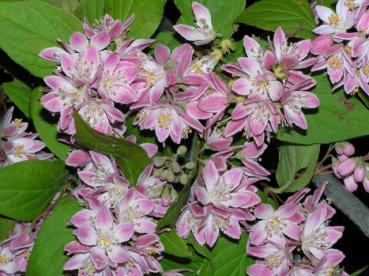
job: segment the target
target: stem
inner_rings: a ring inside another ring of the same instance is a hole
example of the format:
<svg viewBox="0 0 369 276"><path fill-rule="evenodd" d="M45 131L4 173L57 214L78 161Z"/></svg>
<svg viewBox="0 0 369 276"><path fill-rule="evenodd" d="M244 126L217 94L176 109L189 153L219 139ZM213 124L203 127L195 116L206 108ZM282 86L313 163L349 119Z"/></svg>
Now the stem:
<svg viewBox="0 0 369 276"><path fill-rule="evenodd" d="M334 145L330 144L327 150L327 151L321 160L318 164L317 166L317 170L323 165L325 161L329 158L330 154L334 148Z"/></svg>

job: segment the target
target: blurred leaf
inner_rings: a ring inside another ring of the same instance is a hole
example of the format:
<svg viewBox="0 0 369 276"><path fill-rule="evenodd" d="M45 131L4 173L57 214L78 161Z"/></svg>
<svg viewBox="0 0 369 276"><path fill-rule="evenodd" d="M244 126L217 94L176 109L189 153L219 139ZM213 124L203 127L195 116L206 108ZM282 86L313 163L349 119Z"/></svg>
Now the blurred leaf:
<svg viewBox="0 0 369 276"><path fill-rule="evenodd" d="M211 14L212 20L213 28L217 33L221 33L225 38L231 37L234 31L233 25L236 19L243 11L245 7L246 1L244 0L198 0L197 2L201 3L209 9ZM186 0L175 0L175 4L181 13L182 14L177 23L185 24L189 25L194 26L195 20L192 9L192 1Z"/></svg>
<svg viewBox="0 0 369 276"><path fill-rule="evenodd" d="M17 80L14 80L14 81L1 84L5 93L14 104L22 111L24 115L28 118L30 117L30 107L31 89L30 89L25 85L21 82Z"/></svg>
<svg viewBox="0 0 369 276"><path fill-rule="evenodd" d="M0 169L0 215L12 218L16 220L25 221L29 221L34 219L44 211L56 193L60 190L64 183L65 179L65 172L64 163L60 161L33 160L29 160L10 165Z"/></svg>
<svg viewBox="0 0 369 276"><path fill-rule="evenodd" d="M0 244L5 240L12 231L13 230L15 225L15 221L13 220L2 217L0 217Z"/></svg>
<svg viewBox="0 0 369 276"><path fill-rule="evenodd" d="M82 0L81 7L82 5L82 13L88 18L90 22L94 22L97 19L101 19L105 14L109 14L115 19L127 20L130 16L135 15L135 20L130 29L128 36L136 38L148 38L152 36L160 24L164 11L165 0L88 0Z"/></svg>
<svg viewBox="0 0 369 276"><path fill-rule="evenodd" d="M49 216L42 225L31 254L27 268L26 276L48 276L63 275L63 269L64 263L70 258L64 254L64 246L69 242L75 240L73 233L73 229L68 227L69 220L80 208L77 200L73 198L63 197L58 202Z"/></svg>
<svg viewBox="0 0 369 276"><path fill-rule="evenodd" d="M50 114L44 109L40 102L40 100L43 95L43 93L37 89L31 92L31 116L35 127L38 134L41 139L46 145L51 152L56 155L59 159L64 161L67 157L69 146L63 143L58 140L57 123L52 121Z"/></svg>
<svg viewBox="0 0 369 276"><path fill-rule="evenodd" d="M361 275L368 269L369 265L366 265L366 266L352 273L351 272L351 276L357 276Z"/></svg>
<svg viewBox="0 0 369 276"><path fill-rule="evenodd" d="M284 141L297 144L326 144L368 135L369 133L369 111L356 97L352 96L347 97L342 88L332 93L332 88L330 82L326 76L319 75L315 77L318 85L311 91L316 94L320 100L320 106L318 110L306 114L308 124L308 128L305 132L294 128L292 129L284 127L280 129L277 135L277 139Z"/></svg>
<svg viewBox="0 0 369 276"><path fill-rule="evenodd" d="M88 148L102 153L102 154L114 156L117 160L120 167L124 175L131 184L132 186L136 185L139 176L142 172L151 162L145 151L138 145L122 139L106 135L99 133L89 126L80 116L77 112L74 112L74 118L76 126L76 139L77 143Z"/></svg>
<svg viewBox="0 0 369 276"><path fill-rule="evenodd" d="M320 145L317 144L308 146L300 145L282 145L279 149L279 159L278 166L276 174L276 178L281 192L294 192L298 191L307 185L308 185L314 174L319 155L320 149Z"/></svg>
<svg viewBox="0 0 369 276"><path fill-rule="evenodd" d="M209 260L208 259L204 259L202 264L199 270L198 275L201 276L208 276L213 275L213 270Z"/></svg>
<svg viewBox="0 0 369 276"><path fill-rule="evenodd" d="M238 17L237 22L242 23L265 30L274 32L277 27L282 27L289 36L293 36L305 38L314 38L312 31L316 26L313 13L308 0L285 0L281 1L269 0L263 0L255 3L249 7Z"/></svg>
<svg viewBox="0 0 369 276"><path fill-rule="evenodd" d="M57 45L57 38L68 41L71 34L82 29L82 24L76 17L59 8L45 2L32 0L33 1L9 2L0 2L0 24L1 28L0 43L0 47L16 62L38 77L43 77L51 73L55 68L55 64L42 59L38 55L41 50L45 48Z"/></svg>
<svg viewBox="0 0 369 276"><path fill-rule="evenodd" d="M160 234L160 241L163 243L164 247L164 253L169 254L175 256L186 258L187 257L191 257L191 253L185 241L177 235L175 229L172 229L168 232L164 232Z"/></svg>

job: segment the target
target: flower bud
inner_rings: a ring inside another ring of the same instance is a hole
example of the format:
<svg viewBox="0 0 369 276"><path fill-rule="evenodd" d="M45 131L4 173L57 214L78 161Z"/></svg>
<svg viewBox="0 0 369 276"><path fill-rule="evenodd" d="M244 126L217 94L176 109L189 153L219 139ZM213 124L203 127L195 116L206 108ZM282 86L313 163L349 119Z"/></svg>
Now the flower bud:
<svg viewBox="0 0 369 276"><path fill-rule="evenodd" d="M187 151L187 147L183 145L180 145L177 150L177 155L179 156L183 156L185 155Z"/></svg>
<svg viewBox="0 0 369 276"><path fill-rule="evenodd" d="M185 174L182 174L180 177L180 182L183 186L184 185L188 184L189 180L189 175Z"/></svg>
<svg viewBox="0 0 369 276"><path fill-rule="evenodd" d="M340 176L345 177L353 173L354 170L356 166L356 162L355 159L349 158L340 163L337 168L337 171Z"/></svg>
<svg viewBox="0 0 369 276"><path fill-rule="evenodd" d="M166 179L170 182L174 182L175 178L175 176L173 172L169 170L167 171L167 175Z"/></svg>
<svg viewBox="0 0 369 276"><path fill-rule="evenodd" d="M196 166L194 162L189 162L185 164L185 168L191 170L193 170Z"/></svg>
<svg viewBox="0 0 369 276"><path fill-rule="evenodd" d="M175 161L174 161L171 166L173 172L175 173L179 173L181 171L181 167L179 163Z"/></svg>
<svg viewBox="0 0 369 276"><path fill-rule="evenodd" d="M355 152L355 148L354 147L351 143L347 142L340 142L336 143L334 147L335 147L335 151L340 155L352 156Z"/></svg>
<svg viewBox="0 0 369 276"><path fill-rule="evenodd" d="M365 168L364 164L360 158L358 158L359 162L358 160L356 167L354 171L354 178L356 182L362 182L364 180L365 176Z"/></svg>
<svg viewBox="0 0 369 276"><path fill-rule="evenodd" d="M365 190L365 191L369 193L369 171L366 171L365 177L363 181L363 186Z"/></svg>
<svg viewBox="0 0 369 276"><path fill-rule="evenodd" d="M353 192L357 190L358 186L358 185L354 179L355 178L351 175L349 176L344 179L344 183L346 188L349 192Z"/></svg>
<svg viewBox="0 0 369 276"><path fill-rule="evenodd" d="M168 159L168 157L164 156L158 156L160 157L155 157L154 160L154 166L157 167L162 167Z"/></svg>

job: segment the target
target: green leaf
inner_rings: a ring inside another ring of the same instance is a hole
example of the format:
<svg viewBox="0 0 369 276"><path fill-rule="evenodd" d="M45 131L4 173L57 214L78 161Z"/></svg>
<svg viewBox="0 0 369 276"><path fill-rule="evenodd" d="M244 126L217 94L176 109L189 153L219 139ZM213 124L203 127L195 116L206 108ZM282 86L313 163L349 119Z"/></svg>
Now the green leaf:
<svg viewBox="0 0 369 276"><path fill-rule="evenodd" d="M175 227L177 220L180 215L182 211L182 209L186 204L188 200L190 193L191 189L191 185L187 184L187 186L186 184L180 193L179 193L178 197L174 203L170 206L167 212L164 216L164 217L159 220L157 226L158 228L162 228L166 226L170 226Z"/></svg>
<svg viewBox="0 0 369 276"><path fill-rule="evenodd" d="M211 252L207 246L203 246L198 243L192 233L190 235L185 241L188 245L192 246L193 248L198 254L203 256L207 258L210 258Z"/></svg>
<svg viewBox="0 0 369 276"><path fill-rule="evenodd" d="M5 93L14 104L22 111L24 115L28 118L30 117L30 105L31 89L30 89L25 85L21 82L17 80L14 80L14 81L6 83L5 82L2 86Z"/></svg>
<svg viewBox="0 0 369 276"><path fill-rule="evenodd" d="M232 276L241 276L245 275L245 271L247 267L253 264L254 260L248 257L247 256L246 247L248 236L246 233L243 233L240 240L235 241L231 241L230 239L220 236L215 246L212 251L211 262L213 265L213 276L225 276L223 275Z"/></svg>
<svg viewBox="0 0 369 276"><path fill-rule="evenodd" d="M368 269L369 265L366 265L366 266L352 273L351 272L351 276L357 276L361 275Z"/></svg>
<svg viewBox="0 0 369 276"><path fill-rule="evenodd" d="M3 217L0 217L0 243L5 240L12 231L15 225L15 221L13 220L8 219Z"/></svg>
<svg viewBox="0 0 369 276"><path fill-rule="evenodd" d="M209 260L208 259L204 259L203 263L202 264L198 273L199 276L209 276L213 275L213 272L212 267Z"/></svg>
<svg viewBox="0 0 369 276"><path fill-rule="evenodd" d="M77 16L79 16L81 13L81 7L80 0L43 0L66 11ZM102 1L103 3L103 0L99 0ZM88 0L90 1L92 0Z"/></svg>
<svg viewBox="0 0 369 276"><path fill-rule="evenodd" d="M269 0L263 0L253 4L242 13L237 20L238 23L242 23L265 30L272 31L281 26L289 36L293 36L305 38L314 38L312 31L316 26L313 13L308 0L285 0L281 1Z"/></svg>
<svg viewBox="0 0 369 276"><path fill-rule="evenodd" d="M369 111L355 96L347 97L343 89L333 92L329 81L326 76L316 76L317 85L312 92L316 94L320 100L320 108L315 112L311 112L306 115L308 123L308 127L307 131L302 131L295 129L281 128L276 137L280 140L297 144L326 144L368 135L369 133Z"/></svg>
<svg viewBox="0 0 369 276"><path fill-rule="evenodd" d="M192 253L190 252L188 247L185 241L176 234L175 229L171 229L169 232L165 232L161 234L160 235L160 241L163 243L164 247L164 253L169 254L175 256L186 258L187 257L191 257Z"/></svg>
<svg viewBox="0 0 369 276"><path fill-rule="evenodd" d="M37 89L31 92L31 115L33 122L38 134L41 139L46 145L51 152L56 155L59 159L64 161L67 157L69 146L63 143L58 140L57 123L54 118L52 118L48 112L44 109L40 103L40 100L43 95L43 93Z"/></svg>
<svg viewBox="0 0 369 276"><path fill-rule="evenodd" d="M269 197L268 196L265 192L260 191L256 193L260 196L261 202L271 205L275 210L277 207L277 205L275 201Z"/></svg>
<svg viewBox="0 0 369 276"><path fill-rule="evenodd" d="M209 9L211 14L212 20L213 28L215 32L220 33L226 38L231 37L234 31L233 25L236 19L241 13L244 10L246 2L245 0L198 0L197 2L201 3ZM181 13L182 15L179 19L177 23L187 24L193 26L195 21L192 9L192 1L186 0L175 0L175 4Z"/></svg>
<svg viewBox="0 0 369 276"><path fill-rule="evenodd" d="M57 38L68 41L71 34L82 29L82 24L77 18L61 9L47 3L33 0L34 1L8 2L4 2L0 3L0 23L1 29L0 42L0 46L12 59L35 75L41 77L52 73L55 68L55 64L42 59L38 55L41 50L48 47L56 46Z"/></svg>
<svg viewBox="0 0 369 276"><path fill-rule="evenodd" d="M0 169L0 215L23 221L28 221L32 220L42 213L56 193L60 190L64 183L65 177L64 163L60 161L29 160L10 165Z"/></svg>
<svg viewBox="0 0 369 276"><path fill-rule="evenodd" d="M50 215L43 224L37 238L30 257L26 274L28 276L48 276L63 275L63 268L64 264L68 258L64 253L64 246L70 241L74 240L73 229L68 227L67 226L70 219L80 208L77 201L73 198L63 197L58 202Z"/></svg>
<svg viewBox="0 0 369 276"><path fill-rule="evenodd" d="M314 174L319 155L320 149L320 145L318 144L306 146L304 145L282 145L279 150L279 161L277 169L276 176L277 181L280 188L278 191L283 192L295 192L308 185Z"/></svg>
<svg viewBox="0 0 369 276"><path fill-rule="evenodd" d="M82 13L88 18L90 22L94 22L94 20L102 18L104 14L108 14L116 19L127 20L130 16L135 15L135 20L130 29L128 36L136 38L149 38L154 34L160 23L164 12L164 7L166 0L90 0L82 0Z"/></svg>
<svg viewBox="0 0 369 276"><path fill-rule="evenodd" d="M191 258L180 258L175 256L167 255L164 254L164 258L160 260L160 262L162 266L164 271L167 271L175 269L182 269L189 270L191 271L187 271L183 274L192 276L198 275L198 271L200 270L203 265L204 261L203 257L202 257L194 252L192 248L191 251L192 254Z"/></svg>
<svg viewBox="0 0 369 276"><path fill-rule="evenodd" d="M155 41L155 42L150 48L154 49L156 48L158 44L163 44L167 46L172 50L181 45L180 41L177 38L177 34L173 32L169 31L164 31L166 32L160 32L154 37Z"/></svg>
<svg viewBox="0 0 369 276"><path fill-rule="evenodd" d="M98 151L104 154L114 156L117 160L121 170L129 182L134 186L137 181L139 176L142 172L151 162L145 151L138 145L122 139L102 134L97 132L82 119L77 112L74 112L74 118L76 126L76 139L77 143L90 149Z"/></svg>

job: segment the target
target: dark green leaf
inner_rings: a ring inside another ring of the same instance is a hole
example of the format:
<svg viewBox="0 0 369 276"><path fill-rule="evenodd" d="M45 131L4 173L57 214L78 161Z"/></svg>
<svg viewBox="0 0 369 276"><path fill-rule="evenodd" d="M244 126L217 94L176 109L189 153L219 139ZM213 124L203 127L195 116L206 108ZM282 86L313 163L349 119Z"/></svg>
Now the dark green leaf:
<svg viewBox="0 0 369 276"><path fill-rule="evenodd" d="M58 140L57 123L54 118L51 118L50 114L44 109L40 103L40 100L43 95L43 93L36 88L31 94L31 115L33 122L38 134L41 139L46 145L50 151L54 154L61 160L65 160L67 156L70 147L63 143Z"/></svg>
<svg viewBox="0 0 369 276"><path fill-rule="evenodd" d="M77 18L61 9L47 3L33 0L34 1L8 2L0 2L0 23L1 29L0 42L0 46L13 60L27 69L33 74L40 77L50 74L55 68L55 64L41 59L38 55L41 50L48 47L56 46L57 38L68 41L71 34L82 29L82 24Z"/></svg>
<svg viewBox="0 0 369 276"><path fill-rule="evenodd" d="M2 217L0 217L0 243L5 240L12 231L15 225L15 221L13 220Z"/></svg>
<svg viewBox="0 0 369 276"><path fill-rule="evenodd" d="M155 49L158 44L163 44L167 46L172 50L179 46L181 44L179 40L177 38L177 34L173 32L169 31L164 31L166 32L159 32L154 38L156 42L149 48Z"/></svg>
<svg viewBox="0 0 369 276"><path fill-rule="evenodd" d="M253 4L242 13L237 20L237 22L257 27L258 28L270 31L275 31L276 28L281 27L287 32L289 36L293 36L306 38L310 38L314 37L312 31L316 26L313 13L308 0L285 0L281 1L269 0L263 0Z"/></svg>
<svg viewBox="0 0 369 276"><path fill-rule="evenodd" d="M245 275L246 268L255 262L252 258L247 257L246 247L248 236L246 233L243 233L240 240L232 241L222 236L219 238L215 246L212 251L211 262L213 266L213 276L225 276L223 275L232 276L241 276Z"/></svg>
<svg viewBox="0 0 369 276"><path fill-rule="evenodd" d="M130 115L126 120L126 129L127 127L125 134L126 136L133 135L137 138L137 142L138 144L145 143L151 143L156 144L156 138L153 134L152 136L152 132L147 131L140 131L140 130L137 126L133 125L134 117L134 115Z"/></svg>
<svg viewBox="0 0 369 276"><path fill-rule="evenodd" d="M163 259L160 262L162 266L164 271L167 271L175 269L180 269L189 270L184 273L184 274L193 276L198 275L198 273L203 265L204 261L204 259L191 249L192 254L191 258L177 258L179 257L165 255Z"/></svg>
<svg viewBox="0 0 369 276"><path fill-rule="evenodd" d="M234 31L233 25L236 19L241 13L244 10L246 2L245 0L198 0L197 2L201 3L209 9L211 14L212 20L213 28L217 33L221 33L225 37L231 37ZM194 25L195 20L192 9L192 1L184 0L175 0L175 4L180 11L182 15L179 19L177 23L181 23L190 25Z"/></svg>
<svg viewBox="0 0 369 276"><path fill-rule="evenodd" d="M63 268L64 264L68 258L64 253L64 246L69 242L74 240L74 237L72 233L72 229L67 227L69 220L76 212L81 210L76 199L65 197L60 199L50 215L43 224L36 240L28 265L26 275L29 276L48 276L63 275Z"/></svg>
<svg viewBox="0 0 369 276"><path fill-rule="evenodd" d="M22 111L24 115L28 118L30 117L30 105L31 89L30 89L25 85L21 82L17 80L11 82L5 83L2 85L5 93L14 104Z"/></svg>
<svg viewBox="0 0 369 276"><path fill-rule="evenodd" d="M208 247L207 246L203 246L199 244L198 243L192 233L190 235L185 241L188 245L191 245L198 254L203 256L207 258L210 258L211 253Z"/></svg>
<svg viewBox="0 0 369 276"><path fill-rule="evenodd" d="M0 215L23 221L28 221L32 220L42 213L56 193L60 190L64 183L65 177L64 163L60 161L30 160L13 164L0 169Z"/></svg>
<svg viewBox="0 0 369 276"><path fill-rule="evenodd" d="M320 145L316 144L307 146L303 145L282 145L279 150L279 161L277 170L276 175L277 182L280 187L280 192L295 192L299 190L308 185L314 174L319 155L320 149Z"/></svg>
<svg viewBox="0 0 369 276"><path fill-rule="evenodd" d="M191 257L191 253L185 241L176 234L175 229L171 229L169 232L165 232L161 234L160 235L160 240L163 244L164 246L164 253L175 256L182 257L182 258Z"/></svg>
<svg viewBox="0 0 369 276"><path fill-rule="evenodd" d="M363 275L364 272L368 269L369 265L366 265L366 266L352 273L351 272L351 276L356 276Z"/></svg>
<svg viewBox="0 0 369 276"><path fill-rule="evenodd" d="M312 112L306 115L308 123L308 130L304 132L296 129L281 128L277 135L277 139L284 141L297 144L326 144L350 139L367 135L369 134L369 110L354 96L348 98L344 93L343 89L333 92L329 81L326 76L316 76L317 85L312 92L316 94L320 100L320 107L316 112Z"/></svg>
<svg viewBox="0 0 369 276"><path fill-rule="evenodd" d="M116 19L127 20L130 16L135 15L135 20L130 29L129 36L136 38L148 38L152 36L160 24L164 10L165 0L88 0L82 0L82 13L92 22L96 19L100 19L104 14L108 14Z"/></svg>
<svg viewBox="0 0 369 276"><path fill-rule="evenodd" d="M99 133L92 128L81 118L77 112L75 112L74 116L76 127L76 139L77 143L90 149L98 151L104 154L114 156L117 160L121 170L131 185L135 185L139 176L142 172L151 162L145 151L138 145L122 139L106 135Z"/></svg>

